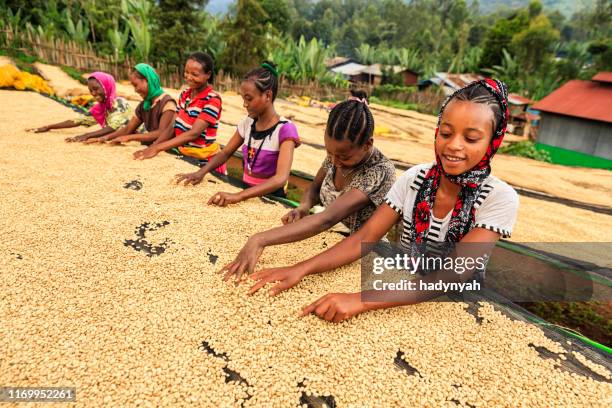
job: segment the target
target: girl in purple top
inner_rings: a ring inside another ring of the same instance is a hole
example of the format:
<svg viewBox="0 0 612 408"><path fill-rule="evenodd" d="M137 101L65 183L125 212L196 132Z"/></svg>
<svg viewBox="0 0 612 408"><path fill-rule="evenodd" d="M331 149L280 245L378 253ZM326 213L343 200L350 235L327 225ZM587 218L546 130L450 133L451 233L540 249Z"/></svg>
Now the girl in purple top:
<svg viewBox="0 0 612 408"><path fill-rule="evenodd" d="M240 121L233 136L223 150L197 172L177 175L177 183L198 185L207 173L224 163L240 148L242 148L244 173L243 181L250 187L238 193L218 192L211 197L207 203L222 206L233 204L254 197L270 194L285 197L285 189L290 173L294 150L300 143L296 127L293 123L277 114L273 104L278 91L278 75L274 64L265 61L261 67L253 69L246 74L239 89L249 116Z"/></svg>

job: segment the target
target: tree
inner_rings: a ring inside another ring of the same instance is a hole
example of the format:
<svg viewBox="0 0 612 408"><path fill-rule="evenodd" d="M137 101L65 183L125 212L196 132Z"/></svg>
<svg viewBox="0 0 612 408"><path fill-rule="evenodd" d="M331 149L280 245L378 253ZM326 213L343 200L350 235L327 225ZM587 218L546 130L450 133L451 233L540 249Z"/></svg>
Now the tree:
<svg viewBox="0 0 612 408"><path fill-rule="evenodd" d="M153 44L154 48L153 55L158 61L177 66L183 67L186 59L191 52L203 49L206 44L205 31L204 27L206 23L200 11L207 4L207 0L159 0L152 13L155 24L159 28L153 38Z"/></svg>
<svg viewBox="0 0 612 408"><path fill-rule="evenodd" d="M546 59L551 56L552 44L558 40L560 36L559 32L553 28L547 17L543 15L538 15L530 22L529 27L514 35L511 42L512 48L521 61L522 64L527 73L532 73L540 68Z"/></svg>
<svg viewBox="0 0 612 408"><path fill-rule="evenodd" d="M490 68L496 65L500 65L503 60L503 49L509 49L513 38L519 32L528 27L529 23L528 15L524 9L507 18L501 18L497 20L489 32L485 35L484 49L481 61L481 67L486 68Z"/></svg>
<svg viewBox="0 0 612 408"><path fill-rule="evenodd" d="M264 22L271 25L273 29L277 30L280 34L284 34L290 31L292 23L289 5L286 0L259 0L262 7L268 16L268 17Z"/></svg>
<svg viewBox="0 0 612 408"><path fill-rule="evenodd" d="M254 65L259 63L264 60L268 53L267 46L267 25L264 23L269 17L257 0L238 0L236 14L235 18L227 18L222 25L226 45L225 50L220 58L220 65L226 70L237 75L243 75Z"/></svg>
<svg viewBox="0 0 612 408"><path fill-rule="evenodd" d="M532 19L540 15L542 11L542 3L538 0L534 0L529 3L528 8L529 18Z"/></svg>

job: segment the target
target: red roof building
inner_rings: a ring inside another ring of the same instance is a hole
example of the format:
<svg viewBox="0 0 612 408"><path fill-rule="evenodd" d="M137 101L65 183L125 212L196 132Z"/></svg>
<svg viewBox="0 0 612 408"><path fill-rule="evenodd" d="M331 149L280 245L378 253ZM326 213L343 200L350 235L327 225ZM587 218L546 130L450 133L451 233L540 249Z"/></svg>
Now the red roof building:
<svg viewBox="0 0 612 408"><path fill-rule="evenodd" d="M540 111L592 120L602 121L612 123L612 77L612 73L601 73L593 77L593 81L573 80L568 82L532 106L532 108ZM595 80L595 78L603 78L606 74L611 80L607 81Z"/></svg>
<svg viewBox="0 0 612 408"><path fill-rule="evenodd" d="M564 164L606 168L612 168L612 72L600 72L589 81L579 80L571 80L532 106L532 108L541 112L541 122L537 138L537 143L550 151L553 161Z"/></svg>
<svg viewBox="0 0 612 408"><path fill-rule="evenodd" d="M593 81L605 83L612 83L612 72L600 72L592 78Z"/></svg>

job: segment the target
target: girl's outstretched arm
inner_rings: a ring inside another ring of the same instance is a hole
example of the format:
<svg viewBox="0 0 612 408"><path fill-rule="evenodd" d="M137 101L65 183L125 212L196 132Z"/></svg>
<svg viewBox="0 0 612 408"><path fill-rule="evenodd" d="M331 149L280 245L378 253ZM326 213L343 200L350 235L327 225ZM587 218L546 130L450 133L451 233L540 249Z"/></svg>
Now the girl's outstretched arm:
<svg viewBox="0 0 612 408"><path fill-rule="evenodd" d="M308 215L312 207L320 203L320 189L327 173L327 170L322 166L318 171L314 179L302 196L298 207L290 211L281 218L282 224L287 224L298 221L300 219Z"/></svg>
<svg viewBox="0 0 612 408"><path fill-rule="evenodd" d="M104 127L104 128L94 131L83 134L65 139L67 143L68 142L83 142L89 139L101 137L109 134L113 132L115 128L108 126Z"/></svg>
<svg viewBox="0 0 612 408"><path fill-rule="evenodd" d="M250 277L258 282L251 288L250 293L254 293L269 282L280 282L270 290L270 295L276 295L282 291L292 287L307 275L325 272L350 263L362 257L362 243L377 243L399 219L398 213L386 204L381 204L367 222L356 232L332 247L316 256L288 267L265 269L255 273Z"/></svg>
<svg viewBox="0 0 612 408"><path fill-rule="evenodd" d="M237 281L245 273L252 274L258 259L266 246L276 245L299 241L313 236L332 227L340 221L370 204L370 200L361 190L352 189L346 193L342 195L323 211L319 213L304 217L295 222L252 235L234 261L224 267L221 271L226 271L225 280L234 274Z"/></svg>
<svg viewBox="0 0 612 408"><path fill-rule="evenodd" d="M79 124L72 120L68 120L61 122L36 128L32 128L26 129L27 131L37 133L42 133L55 129L73 128L74 127L80 126Z"/></svg>
<svg viewBox="0 0 612 408"><path fill-rule="evenodd" d="M292 163L295 144L294 140L286 140L280 147L276 171L275 175L271 177L261 184L248 188L236 194L231 194L219 192L211 197L209 204L224 206L231 203L235 203L255 197L260 197L266 194L271 193L283 187L288 181Z"/></svg>
<svg viewBox="0 0 612 408"><path fill-rule="evenodd" d="M159 128L153 131L144 133L134 133L141 122L134 129L130 129L123 135L119 135L119 137L113 137L110 135L106 137L110 143L115 144L126 143L131 141L150 142L154 145L170 139L172 135L174 124L176 114L174 110L167 110L162 113L162 115L160 119Z"/></svg>
<svg viewBox="0 0 612 408"><path fill-rule="evenodd" d="M414 290L388 292L384 294L388 301L365 302L362 298L363 293L334 293L325 295L303 309L301 313L302 316L312 313L323 319L333 322L339 322L366 311L415 304L426 301L444 294L442 291L422 290ZM475 228L462 239L460 243L479 243L479 245L458 247L452 256L476 259L489 253L500 238L500 234L483 228ZM473 269L460 275L451 269L444 269L427 274L423 277L414 280L416 288L421 288L420 282L429 283L434 283L441 280L445 282L465 282L473 275Z"/></svg>
<svg viewBox="0 0 612 408"><path fill-rule="evenodd" d="M169 140L156 144L154 144L145 149L139 150L133 154L134 159L141 160L154 157L159 153L173 148L182 146L198 138L201 133L209 126L209 123L201 119L197 119L190 130L186 131L178 136L170 138Z"/></svg>
<svg viewBox="0 0 612 408"><path fill-rule="evenodd" d="M243 140L239 133L236 131L226 146L198 171L191 173L187 173L177 174L175 177L176 183L179 184L183 182L185 186L190 184L195 185L199 184L208 173L226 162L242 144Z"/></svg>
<svg viewBox="0 0 612 408"><path fill-rule="evenodd" d="M126 125L121 127L107 135L93 138L90 138L85 141L86 144L95 143L101 143L116 139L121 136L129 134L135 132L142 122L134 115Z"/></svg>

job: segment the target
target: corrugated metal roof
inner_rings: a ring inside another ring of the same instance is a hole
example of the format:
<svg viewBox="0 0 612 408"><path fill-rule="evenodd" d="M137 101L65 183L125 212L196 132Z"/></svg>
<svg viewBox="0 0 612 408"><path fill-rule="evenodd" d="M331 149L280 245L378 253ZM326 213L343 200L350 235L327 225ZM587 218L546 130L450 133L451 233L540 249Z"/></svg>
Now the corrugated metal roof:
<svg viewBox="0 0 612 408"><path fill-rule="evenodd" d="M350 76L355 75L361 74L366 67L367 66L357 63L351 62L347 64L332 68L331 71L341 74Z"/></svg>
<svg viewBox="0 0 612 408"><path fill-rule="evenodd" d="M374 65L367 66L361 71L362 73L370 75L378 76L382 76L381 64L372 64Z"/></svg>
<svg viewBox="0 0 612 408"><path fill-rule="evenodd" d="M508 97L508 101L510 104L519 105L524 105L533 103L533 101L528 98L527 98L515 93L509 93Z"/></svg>
<svg viewBox="0 0 612 408"><path fill-rule="evenodd" d="M480 80L485 78L484 76L477 74L472 73L458 74L447 73L441 72L437 72L435 75L439 78L448 86L456 90L462 88L470 83L474 81Z"/></svg>
<svg viewBox="0 0 612 408"><path fill-rule="evenodd" d="M362 72L366 74L381 76L383 75L383 70L391 70L395 74L402 73L400 72L408 71L418 75L418 72L409 69L398 65L385 65L378 63L376 63L366 67Z"/></svg>
<svg viewBox="0 0 612 408"><path fill-rule="evenodd" d="M568 82L535 104L534 103L533 108L541 111L588 119L612 123L612 88L611 86L592 81L573 80Z"/></svg>
<svg viewBox="0 0 612 408"><path fill-rule="evenodd" d="M605 72L600 72L593 77L592 80L594 81L601 82L612 83L612 72L607 72L603 71Z"/></svg>
<svg viewBox="0 0 612 408"><path fill-rule="evenodd" d="M351 58L338 56L336 57L330 58L325 61L325 63L326 67L331 68L350 62L351 62Z"/></svg>
<svg viewBox="0 0 612 408"><path fill-rule="evenodd" d="M330 68L331 71L345 75L352 76L356 75L363 74L374 76L383 76L383 69L392 69L395 74L405 71L409 71L414 73L418 75L418 73L400 66L384 66L378 63L370 65L364 65L357 63L353 61L349 61L351 62L339 64Z"/></svg>

